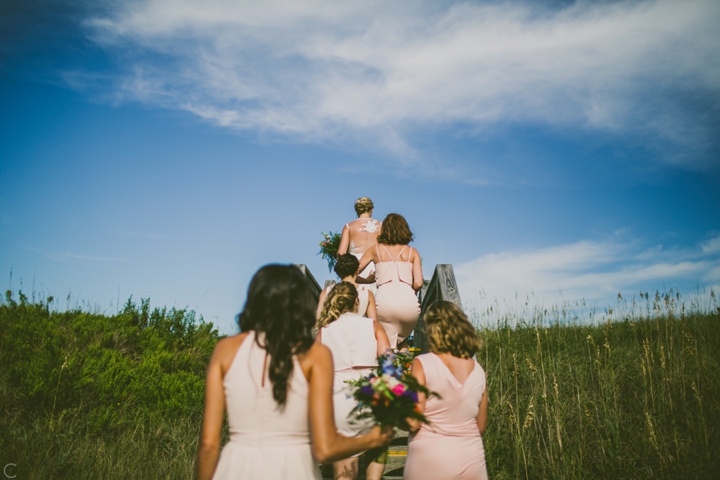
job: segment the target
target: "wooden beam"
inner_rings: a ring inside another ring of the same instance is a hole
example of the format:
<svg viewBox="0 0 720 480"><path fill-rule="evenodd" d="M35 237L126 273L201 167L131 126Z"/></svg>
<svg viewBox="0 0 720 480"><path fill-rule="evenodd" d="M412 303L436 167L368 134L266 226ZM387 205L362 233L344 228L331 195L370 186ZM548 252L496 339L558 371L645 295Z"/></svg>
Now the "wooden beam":
<svg viewBox="0 0 720 480"><path fill-rule="evenodd" d="M424 325L423 316L428 307L437 300L444 300L452 302L462 309L462 305L453 268L451 264L437 264L431 280L429 284L421 289L419 297L421 304L421 314L417 325L414 331L414 338L413 345L421 349L421 353L426 353L428 349L427 339L424 332Z"/></svg>
<svg viewBox="0 0 720 480"><path fill-rule="evenodd" d="M314 297L315 301L317 302L322 289L317 281L305 264L295 264L296 267L304 274L308 281L311 287Z"/></svg>

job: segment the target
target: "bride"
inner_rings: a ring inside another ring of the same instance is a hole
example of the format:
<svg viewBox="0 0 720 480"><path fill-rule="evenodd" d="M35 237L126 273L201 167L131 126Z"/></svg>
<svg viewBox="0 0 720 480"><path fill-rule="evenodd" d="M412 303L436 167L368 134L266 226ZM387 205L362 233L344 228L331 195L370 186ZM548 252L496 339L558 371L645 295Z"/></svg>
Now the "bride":
<svg viewBox="0 0 720 480"><path fill-rule="evenodd" d="M342 235L338 251L338 256L348 253L354 255L359 261L365 252L377 244L377 238L380 233L381 224L382 223L372 218L374 205L371 199L367 197L361 197L355 201L354 207L358 217L357 219L345 225L342 231ZM374 264L369 264L357 277L356 282L362 284L372 284L375 280L374 276L375 270Z"/></svg>

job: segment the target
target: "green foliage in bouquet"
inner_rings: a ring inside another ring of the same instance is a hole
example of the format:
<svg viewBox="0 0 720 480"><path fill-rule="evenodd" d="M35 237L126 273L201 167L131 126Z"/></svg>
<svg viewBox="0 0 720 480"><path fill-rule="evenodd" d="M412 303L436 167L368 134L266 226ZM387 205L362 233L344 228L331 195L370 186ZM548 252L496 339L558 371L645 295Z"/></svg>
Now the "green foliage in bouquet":
<svg viewBox="0 0 720 480"><path fill-rule="evenodd" d="M408 361L411 355L389 353L378 358L378 367L369 376L347 382L353 389L353 396L358 403L351 413L358 420L372 418L376 424L384 426L408 428L407 419L413 419L428 424L427 418L417 408L418 394L422 393L429 397L441 397L437 393L429 390L409 374Z"/></svg>
<svg viewBox="0 0 720 480"><path fill-rule="evenodd" d="M334 233L330 231L329 233L321 232L324 240L319 243L320 251L317 253L322 255L322 258L327 260L329 271L332 272L333 268L337 261L338 250L341 239L341 233Z"/></svg>

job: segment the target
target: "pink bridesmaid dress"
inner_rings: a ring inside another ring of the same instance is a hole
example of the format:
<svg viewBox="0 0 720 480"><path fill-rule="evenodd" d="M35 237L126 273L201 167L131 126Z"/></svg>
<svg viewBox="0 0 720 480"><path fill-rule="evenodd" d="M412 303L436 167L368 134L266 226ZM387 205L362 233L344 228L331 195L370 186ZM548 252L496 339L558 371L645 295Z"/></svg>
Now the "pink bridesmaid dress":
<svg viewBox="0 0 720 480"><path fill-rule="evenodd" d="M486 387L485 373L477 361L473 371L463 384L457 381L448 368L434 352L417 356L421 362L425 373L427 388L440 394L442 398L432 397L426 401L425 415L432 424L422 426L420 430L410 436L408 446L408 454L404 472L404 480L488 480L483 442L476 421L482 396Z"/></svg>
<svg viewBox="0 0 720 480"><path fill-rule="evenodd" d="M397 256L393 259L386 247L381 245L390 261L378 261L375 266L377 291L375 295L378 320L385 330L389 339L391 348L397 348L397 344L407 339L417 324L420 313L420 305L416 293L412 287L413 279L413 262L399 260L405 248L401 249ZM380 260L380 250L376 246L376 253Z"/></svg>
<svg viewBox="0 0 720 480"><path fill-rule="evenodd" d="M251 331L239 348L232 363L223 380L231 440L223 447L213 480L249 479L268 480L321 480L319 469L311 450L308 404L309 385L297 360L293 359L294 368L288 387L286 404L281 409L273 398L272 386L267 373L270 358L255 342L255 332Z"/></svg>

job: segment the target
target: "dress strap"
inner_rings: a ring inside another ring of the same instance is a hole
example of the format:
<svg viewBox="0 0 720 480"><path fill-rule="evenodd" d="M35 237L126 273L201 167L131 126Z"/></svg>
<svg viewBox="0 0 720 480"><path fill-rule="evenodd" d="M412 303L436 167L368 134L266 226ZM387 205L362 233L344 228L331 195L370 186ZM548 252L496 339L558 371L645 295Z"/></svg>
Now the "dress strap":
<svg viewBox="0 0 720 480"><path fill-rule="evenodd" d="M386 246L383 243L383 247L385 250L387 255L390 260L390 261L394 261Z"/></svg>
<svg viewBox="0 0 720 480"><path fill-rule="evenodd" d="M403 247L400 251L395 259L396 263L399 259L401 259L402 254L405 249L406 246L403 246Z"/></svg>

